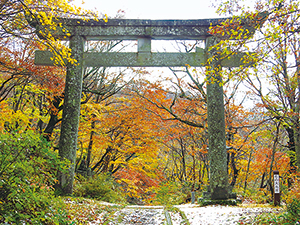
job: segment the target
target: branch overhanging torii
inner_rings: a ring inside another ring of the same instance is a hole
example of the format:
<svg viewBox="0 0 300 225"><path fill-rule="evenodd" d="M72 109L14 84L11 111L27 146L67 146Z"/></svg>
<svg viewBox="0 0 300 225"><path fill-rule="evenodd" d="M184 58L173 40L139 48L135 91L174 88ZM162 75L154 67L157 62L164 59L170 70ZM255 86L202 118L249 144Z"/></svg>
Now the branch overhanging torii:
<svg viewBox="0 0 300 225"><path fill-rule="evenodd" d="M45 39L48 31L55 39L68 40L70 44L72 63L66 61L61 64L67 66L64 107L59 148L59 154L64 159L70 160L71 166L68 173L59 173L60 188L65 195L73 192L74 166L76 155L78 126L79 120L83 70L84 67L160 67L178 67L187 65L197 67L207 66L208 87L207 89L208 117L218 116L218 119L208 119L208 130L211 135L209 139L210 177L211 199L229 199L229 195L226 156L224 110L223 90L220 84L221 78L219 72L222 67L238 67L243 65L248 53L240 53L232 55L228 58L219 54L214 47L222 39L241 39L248 38L254 34L256 27L266 19L268 13L263 13L247 18L234 18L187 20L147 20L111 19L107 22L100 20L88 20L64 18L52 18L55 23L60 24L55 29L50 31L47 27L43 27L38 21L29 19L29 23L35 28L40 38ZM182 53L157 53L151 52L151 40L206 40L206 49L197 48L196 52ZM137 52L122 52L88 53L84 52L84 43L91 40L138 40ZM36 51L35 61L36 65L58 65L53 62L54 55L49 51ZM210 32L215 26L225 30L225 33L214 33L214 35ZM228 35L232 30L235 34L234 38ZM227 26L223 25L228 20Z"/></svg>

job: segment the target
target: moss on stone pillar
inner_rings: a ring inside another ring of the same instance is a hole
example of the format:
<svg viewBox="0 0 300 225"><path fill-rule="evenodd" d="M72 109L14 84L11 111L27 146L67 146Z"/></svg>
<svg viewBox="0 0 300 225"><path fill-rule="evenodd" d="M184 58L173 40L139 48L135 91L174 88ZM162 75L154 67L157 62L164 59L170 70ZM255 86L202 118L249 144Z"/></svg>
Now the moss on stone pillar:
<svg viewBox="0 0 300 225"><path fill-rule="evenodd" d="M218 39L211 37L206 40L206 46L208 58L213 60L211 60L206 69L207 77L207 113L208 127L209 145L209 149L208 153L210 162L210 175L209 179L210 185L210 198L219 200L224 199L228 199L229 195L228 186L227 161L226 147L225 134L225 126L224 103L223 95L222 78L220 74L222 68L219 59L218 61L219 54L216 49L208 49L218 43Z"/></svg>
<svg viewBox="0 0 300 225"><path fill-rule="evenodd" d="M67 173L58 173L59 187L61 194L65 195L72 194L73 190L73 185L75 170L75 164L77 145L78 130L80 110L81 97L82 89L83 70L82 61L83 61L84 41L83 37L79 36L73 36L70 40L70 47L72 51L72 58L77 60L76 65L70 63L67 67L66 81L64 95L64 100L60 139L59 144L59 154L62 160L68 160L70 163Z"/></svg>

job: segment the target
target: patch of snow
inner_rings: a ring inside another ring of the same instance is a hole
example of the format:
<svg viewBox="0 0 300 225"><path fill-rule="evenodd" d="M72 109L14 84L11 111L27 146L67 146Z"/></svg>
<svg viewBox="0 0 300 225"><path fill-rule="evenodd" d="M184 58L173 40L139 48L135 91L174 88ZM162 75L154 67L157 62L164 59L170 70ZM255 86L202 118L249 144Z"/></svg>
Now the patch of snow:
<svg viewBox="0 0 300 225"><path fill-rule="evenodd" d="M172 224L175 225L180 225L184 224L184 221L179 212L169 212L170 215L172 220Z"/></svg>
<svg viewBox="0 0 300 225"><path fill-rule="evenodd" d="M262 213L277 213L283 210L282 208L258 207L252 207L251 205L233 206L224 206L216 205L201 207L197 204L186 204L184 205L179 205L175 206L183 212L186 216L191 225L216 225L214 224L231 225L238 224L238 222L243 222L247 224L250 224L251 219ZM136 224L151 225L162 225L165 223L164 206L146 206L130 205L132 206L127 206L121 210L115 212L110 220L109 225L132 225ZM169 211L173 225L181 225L185 223L179 212ZM99 214L98 219L89 225L101 224L104 222L105 212Z"/></svg>
<svg viewBox="0 0 300 225"><path fill-rule="evenodd" d="M155 225L163 225L164 223L165 217L163 213L163 209L161 208L133 208L127 207L115 213L114 218L115 219L107 224L112 225L116 225L116 224L120 225L132 225L136 224Z"/></svg>
<svg viewBox="0 0 300 225"><path fill-rule="evenodd" d="M266 212L272 212L272 208L258 208L260 207L250 208L241 207L225 206L215 205L203 207L199 207L188 205L184 205L180 206L175 206L184 212L188 219L191 225L213 225L217 224L228 225L237 224L241 219L246 220L254 217L259 214Z"/></svg>

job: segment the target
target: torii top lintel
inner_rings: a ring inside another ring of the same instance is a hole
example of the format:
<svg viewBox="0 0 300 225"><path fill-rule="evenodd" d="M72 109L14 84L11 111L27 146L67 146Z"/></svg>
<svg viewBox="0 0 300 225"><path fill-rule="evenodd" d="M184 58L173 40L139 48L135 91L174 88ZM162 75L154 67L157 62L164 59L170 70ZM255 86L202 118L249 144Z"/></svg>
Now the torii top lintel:
<svg viewBox="0 0 300 225"><path fill-rule="evenodd" d="M203 40L212 35L209 32L211 26L221 25L221 23L231 18L204 19L192 20L150 20L128 19L109 19L107 23L101 19L99 20L88 20L65 18L56 18L55 21L63 27L57 27L56 31L51 31L53 36L59 39L67 39L69 38L63 30L67 30L70 36L78 35L83 36L88 40L136 40L139 38L148 38L156 40ZM253 34L255 30L254 25L262 18L257 16L255 19L244 19L240 20L239 24L247 29ZM31 25L39 31L40 28L37 22L31 22ZM39 38L43 38L41 34Z"/></svg>

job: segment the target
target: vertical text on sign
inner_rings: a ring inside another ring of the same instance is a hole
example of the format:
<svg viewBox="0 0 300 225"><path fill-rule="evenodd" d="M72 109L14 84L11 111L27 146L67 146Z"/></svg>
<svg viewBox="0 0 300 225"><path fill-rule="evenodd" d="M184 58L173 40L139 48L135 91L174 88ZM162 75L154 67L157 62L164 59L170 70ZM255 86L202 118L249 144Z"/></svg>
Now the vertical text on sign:
<svg viewBox="0 0 300 225"><path fill-rule="evenodd" d="M274 181L274 205L276 206L280 205L280 181L279 172L278 170L274 170L273 173L274 177L273 175Z"/></svg>
<svg viewBox="0 0 300 225"><path fill-rule="evenodd" d="M280 192L280 185L279 178L279 174L274 174L274 192L275 194L279 194Z"/></svg>

